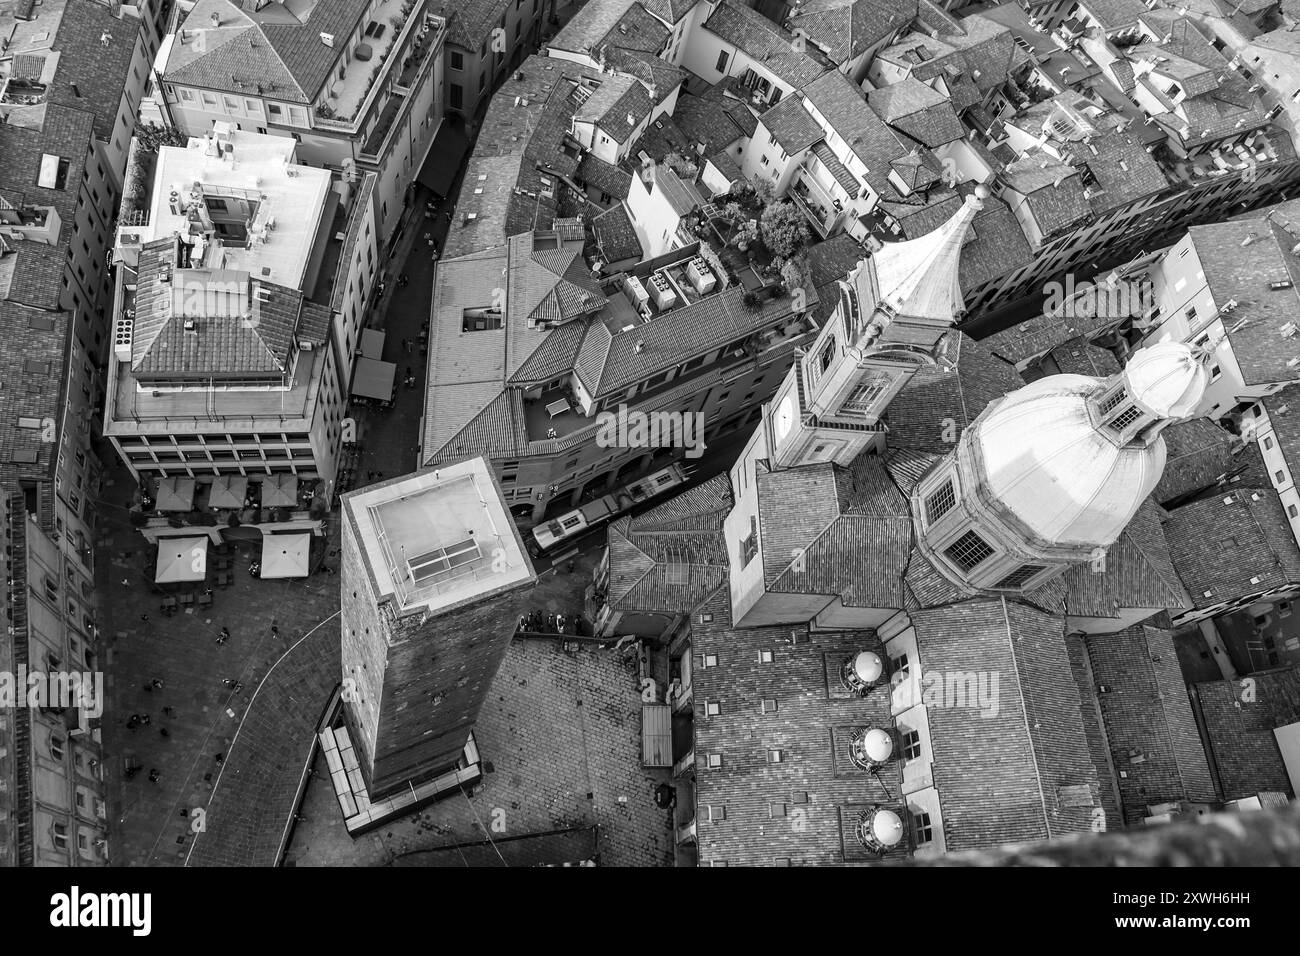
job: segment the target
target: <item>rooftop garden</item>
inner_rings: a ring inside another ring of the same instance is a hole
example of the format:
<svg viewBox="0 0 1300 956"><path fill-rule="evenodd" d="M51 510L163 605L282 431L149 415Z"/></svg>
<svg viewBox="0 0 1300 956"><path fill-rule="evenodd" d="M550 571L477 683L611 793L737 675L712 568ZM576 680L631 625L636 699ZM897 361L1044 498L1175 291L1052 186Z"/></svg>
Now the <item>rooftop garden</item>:
<svg viewBox="0 0 1300 956"><path fill-rule="evenodd" d="M790 201L775 199L771 183L756 176L752 181L736 183L724 201L711 203L687 217L687 228L712 246L728 270L730 282L744 284L748 291L745 302L756 306L760 300L756 296L760 287L777 285L783 293L803 288L810 279L806 250L813 240L803 212Z"/></svg>

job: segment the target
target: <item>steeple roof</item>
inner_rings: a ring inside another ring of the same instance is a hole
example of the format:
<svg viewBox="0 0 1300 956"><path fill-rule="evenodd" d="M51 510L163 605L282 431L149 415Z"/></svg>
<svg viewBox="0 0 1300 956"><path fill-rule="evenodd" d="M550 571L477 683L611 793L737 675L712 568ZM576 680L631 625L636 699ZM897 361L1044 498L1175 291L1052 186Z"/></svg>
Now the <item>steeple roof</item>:
<svg viewBox="0 0 1300 956"><path fill-rule="evenodd" d="M874 254L873 259L882 301L901 315L951 321L965 309L959 278L960 254L971 222L982 208L987 189L978 188L946 223L928 234L903 242L885 244Z"/></svg>

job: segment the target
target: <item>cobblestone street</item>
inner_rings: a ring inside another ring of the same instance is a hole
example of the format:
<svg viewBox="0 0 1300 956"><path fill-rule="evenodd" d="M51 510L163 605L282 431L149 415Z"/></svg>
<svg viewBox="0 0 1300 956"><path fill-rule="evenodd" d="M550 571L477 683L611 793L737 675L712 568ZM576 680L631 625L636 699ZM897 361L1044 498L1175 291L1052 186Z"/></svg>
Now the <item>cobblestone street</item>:
<svg viewBox="0 0 1300 956"><path fill-rule="evenodd" d="M634 658L612 650L585 648L566 654L556 640L515 641L496 678L474 733L486 768L484 782L467 797L453 796L353 841L347 834L322 759L318 761L285 862L295 865L383 865L430 848L594 824L599 827L598 849L603 866L671 866L673 851L670 811L657 808L653 798L654 786L668 779L669 771L641 767L641 707Z"/></svg>

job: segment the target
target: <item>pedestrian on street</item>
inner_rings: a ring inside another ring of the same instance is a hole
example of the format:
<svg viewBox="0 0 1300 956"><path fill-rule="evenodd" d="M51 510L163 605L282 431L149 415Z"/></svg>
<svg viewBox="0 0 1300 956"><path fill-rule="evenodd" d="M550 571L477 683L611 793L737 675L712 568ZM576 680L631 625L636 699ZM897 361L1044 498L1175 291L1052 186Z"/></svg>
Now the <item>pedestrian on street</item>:
<svg viewBox="0 0 1300 956"><path fill-rule="evenodd" d="M160 728L160 735L165 738L168 738L170 735L168 729L164 727L165 728Z"/></svg>
<svg viewBox="0 0 1300 956"><path fill-rule="evenodd" d="M124 588L129 588L130 582L128 578L123 578L121 583Z"/></svg>
<svg viewBox="0 0 1300 956"><path fill-rule="evenodd" d="M213 756L217 764L222 764L224 760L224 756L222 753L218 753Z"/></svg>
<svg viewBox="0 0 1300 956"><path fill-rule="evenodd" d="M151 686L155 689L162 689L164 685L163 686L163 681L157 678L153 678L151 681Z"/></svg>
<svg viewBox="0 0 1300 956"><path fill-rule="evenodd" d="M150 714L146 713L141 716L141 722L144 726L148 726L151 722Z"/></svg>
<svg viewBox="0 0 1300 956"><path fill-rule="evenodd" d="M278 637L279 633L278 626L273 624L270 629L273 636Z"/></svg>
<svg viewBox="0 0 1300 956"><path fill-rule="evenodd" d="M151 783L157 783L160 778L160 772L155 768L150 771L148 778Z"/></svg>
<svg viewBox="0 0 1300 956"><path fill-rule="evenodd" d="M174 716L174 708L170 706L165 706L163 709L164 716L170 717Z"/></svg>
<svg viewBox="0 0 1300 956"><path fill-rule="evenodd" d="M223 644L230 638L230 633L227 627L223 626L220 631L219 637L217 638L218 644Z"/></svg>
<svg viewBox="0 0 1300 956"><path fill-rule="evenodd" d="M150 619L149 615L146 613L141 615L141 621L145 623L149 623Z"/></svg>
<svg viewBox="0 0 1300 956"><path fill-rule="evenodd" d="M138 714L134 714L127 720L127 725L128 729L133 730L137 728L141 722L141 718Z"/></svg>

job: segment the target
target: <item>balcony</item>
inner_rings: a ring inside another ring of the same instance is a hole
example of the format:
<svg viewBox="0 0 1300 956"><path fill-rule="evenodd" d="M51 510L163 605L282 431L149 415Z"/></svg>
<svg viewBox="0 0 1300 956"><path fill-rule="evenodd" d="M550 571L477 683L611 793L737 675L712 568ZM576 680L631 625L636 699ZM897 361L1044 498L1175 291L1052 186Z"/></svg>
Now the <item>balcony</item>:
<svg viewBox="0 0 1300 956"><path fill-rule="evenodd" d="M542 393L539 398L524 401L525 428L529 441L539 441L562 438L595 423L595 419L582 415L568 390L557 388Z"/></svg>
<svg viewBox="0 0 1300 956"><path fill-rule="evenodd" d="M797 173L787 194L804 212L820 236L824 238L832 232L842 213L842 207L838 207L836 201L804 168Z"/></svg>
<svg viewBox="0 0 1300 956"><path fill-rule="evenodd" d="M695 754L692 748L674 764L672 774L675 779L693 771L695 766Z"/></svg>
<svg viewBox="0 0 1300 956"><path fill-rule="evenodd" d="M323 100L316 105L313 127L356 133L370 114L388 79L399 92L408 92L437 48L445 23L442 18L428 14L411 15L411 11L422 4L422 0L382 0L369 15L352 59L331 82ZM373 131L366 141L374 139Z"/></svg>

